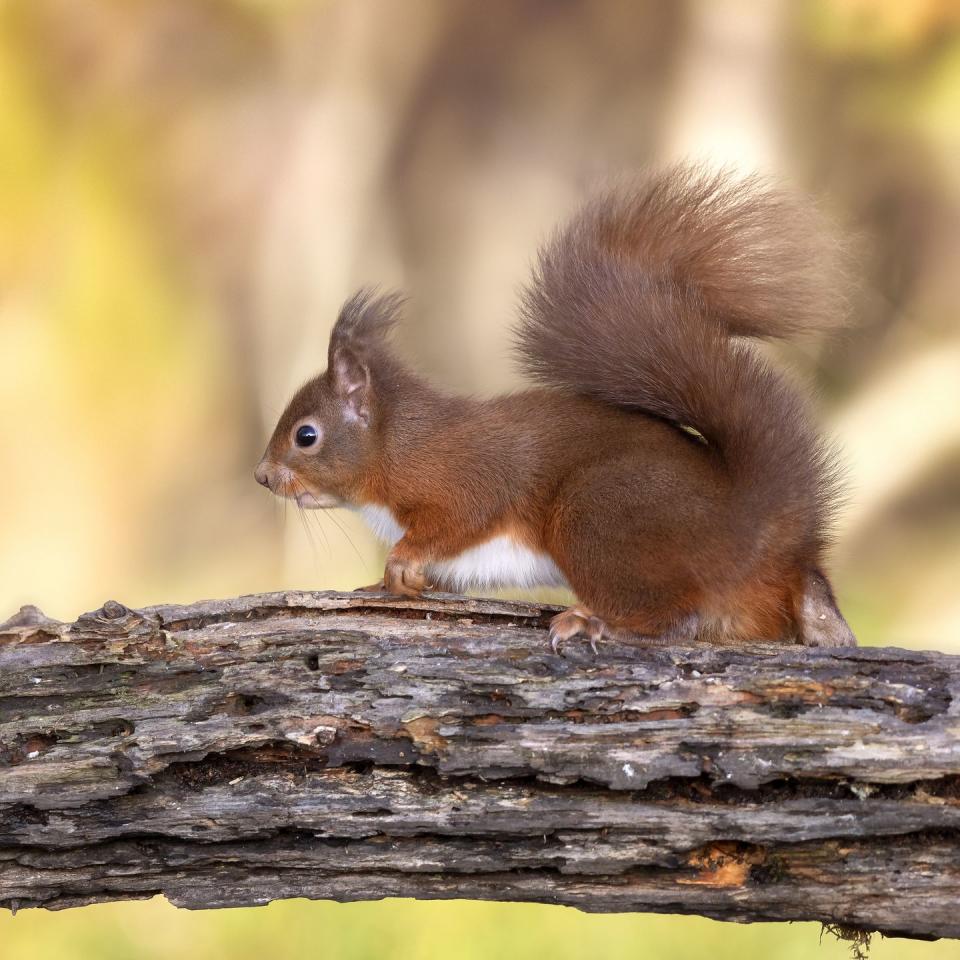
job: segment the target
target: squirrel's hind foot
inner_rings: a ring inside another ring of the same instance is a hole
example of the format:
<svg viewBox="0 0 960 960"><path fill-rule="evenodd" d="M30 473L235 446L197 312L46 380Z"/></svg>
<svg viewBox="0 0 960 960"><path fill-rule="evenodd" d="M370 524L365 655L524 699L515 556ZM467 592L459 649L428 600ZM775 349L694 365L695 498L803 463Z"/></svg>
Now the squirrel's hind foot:
<svg viewBox="0 0 960 960"><path fill-rule="evenodd" d="M555 654L562 655L561 644L577 637L583 637L587 639L594 654L598 654L597 641L603 638L607 625L584 607L576 605L554 616L550 621L549 636L551 647Z"/></svg>
<svg viewBox="0 0 960 960"><path fill-rule="evenodd" d="M579 637L587 640L594 654L599 656L598 642L602 640L611 640L638 645L658 645L663 642L661 638L644 636L635 631L618 626L598 616L584 606L577 604L554 616L550 622L549 635L551 647L554 653L562 656L562 644L568 641Z"/></svg>
<svg viewBox="0 0 960 960"><path fill-rule="evenodd" d="M600 640L610 640L641 647L665 646L674 643L690 642L696 637L698 619L690 616L673 630L660 635L653 635L613 623L598 616L582 605L577 604L554 616L550 622L549 635L551 646L555 654L562 655L562 644L578 637L586 639L595 655L599 653L597 645Z"/></svg>

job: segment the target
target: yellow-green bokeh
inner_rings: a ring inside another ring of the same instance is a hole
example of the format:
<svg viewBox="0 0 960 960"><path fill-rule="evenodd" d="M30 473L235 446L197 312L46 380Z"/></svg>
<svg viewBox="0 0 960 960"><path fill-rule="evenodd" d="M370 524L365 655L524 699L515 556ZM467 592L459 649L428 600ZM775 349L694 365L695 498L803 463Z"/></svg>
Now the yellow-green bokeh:
<svg viewBox="0 0 960 960"><path fill-rule="evenodd" d="M572 960L622 958L649 960L700 960L706 953L714 960L741 960L745 957L761 957L767 960L849 960L852 946L811 923L736 925L688 917L584 914L573 909L543 905L388 900L373 903L341 904L297 900L272 904L266 907L213 912L178 912L162 901L98 906L46 917L35 910L0 918L0 960L15 960L28 955L50 960L93 956L99 960L160 960L179 956L192 960L257 960L266 956L278 960L468 960ZM954 960L960 956L960 945L950 940L932 944L873 936L869 951L870 960Z"/></svg>

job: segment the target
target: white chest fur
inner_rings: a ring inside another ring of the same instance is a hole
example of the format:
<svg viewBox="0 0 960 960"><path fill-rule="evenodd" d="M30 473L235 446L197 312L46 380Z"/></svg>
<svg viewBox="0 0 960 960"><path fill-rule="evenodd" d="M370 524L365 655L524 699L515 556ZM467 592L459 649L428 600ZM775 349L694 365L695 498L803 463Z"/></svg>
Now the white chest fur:
<svg viewBox="0 0 960 960"><path fill-rule="evenodd" d="M382 543L391 546L401 539L405 532L388 507L375 504L368 504L357 508L361 514L374 535Z"/></svg>
<svg viewBox="0 0 960 960"><path fill-rule="evenodd" d="M452 590L485 589L508 587L565 586L564 577L548 554L534 551L506 535L500 535L469 548L457 556L433 563L427 569L428 577L435 578L439 585ZM405 531L389 509L383 506L367 504L358 509L376 537L390 547L400 539Z"/></svg>

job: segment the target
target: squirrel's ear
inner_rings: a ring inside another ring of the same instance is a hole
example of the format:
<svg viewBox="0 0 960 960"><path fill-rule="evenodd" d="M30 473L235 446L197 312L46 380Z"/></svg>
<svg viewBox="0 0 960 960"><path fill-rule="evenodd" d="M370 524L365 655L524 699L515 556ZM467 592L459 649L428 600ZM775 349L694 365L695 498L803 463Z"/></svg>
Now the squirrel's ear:
<svg viewBox="0 0 960 960"><path fill-rule="evenodd" d="M345 415L348 420L359 422L364 426L369 426L370 420L371 381L368 365L349 347L340 346L331 351L330 365L333 385L344 406Z"/></svg>

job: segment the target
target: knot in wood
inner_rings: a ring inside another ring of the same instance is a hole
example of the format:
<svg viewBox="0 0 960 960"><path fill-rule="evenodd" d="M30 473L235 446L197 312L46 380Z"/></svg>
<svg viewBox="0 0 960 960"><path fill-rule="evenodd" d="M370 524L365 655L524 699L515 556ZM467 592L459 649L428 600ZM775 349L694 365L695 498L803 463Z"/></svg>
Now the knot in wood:
<svg viewBox="0 0 960 960"><path fill-rule="evenodd" d="M100 619L109 620L119 620L125 618L130 614L130 610L122 604L114 600L107 600L96 614Z"/></svg>
<svg viewBox="0 0 960 960"><path fill-rule="evenodd" d="M135 639L140 647L149 640L159 639L160 627L158 618L154 615L134 610L115 600L108 600L98 609L82 614L69 629L70 638L78 642L92 640L104 641L110 638L128 641Z"/></svg>

